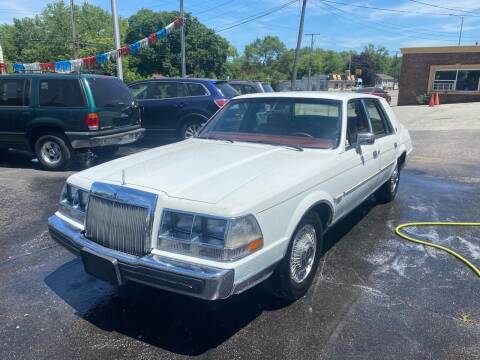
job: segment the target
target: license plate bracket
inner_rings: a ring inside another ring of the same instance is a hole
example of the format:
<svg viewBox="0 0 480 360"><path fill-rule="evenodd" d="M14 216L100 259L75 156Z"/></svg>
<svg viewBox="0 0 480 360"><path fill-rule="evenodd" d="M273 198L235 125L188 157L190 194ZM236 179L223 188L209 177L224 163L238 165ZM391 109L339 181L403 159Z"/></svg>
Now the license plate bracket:
<svg viewBox="0 0 480 360"><path fill-rule="evenodd" d="M80 253L85 271L91 275L115 285L122 285L122 280L120 272L118 265L118 260L114 258L107 256L99 254L85 247L82 248Z"/></svg>

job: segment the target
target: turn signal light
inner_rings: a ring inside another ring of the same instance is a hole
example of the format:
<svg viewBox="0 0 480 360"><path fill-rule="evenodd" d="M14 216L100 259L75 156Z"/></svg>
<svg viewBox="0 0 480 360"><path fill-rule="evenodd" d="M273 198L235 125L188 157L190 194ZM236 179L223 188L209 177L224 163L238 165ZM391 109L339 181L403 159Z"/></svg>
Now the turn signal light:
<svg viewBox="0 0 480 360"><path fill-rule="evenodd" d="M215 99L214 101L216 105L220 108L224 106L228 101L228 99Z"/></svg>
<svg viewBox="0 0 480 360"><path fill-rule="evenodd" d="M86 124L89 130L99 130L99 125L100 121L99 117L97 113L88 113L86 117Z"/></svg>

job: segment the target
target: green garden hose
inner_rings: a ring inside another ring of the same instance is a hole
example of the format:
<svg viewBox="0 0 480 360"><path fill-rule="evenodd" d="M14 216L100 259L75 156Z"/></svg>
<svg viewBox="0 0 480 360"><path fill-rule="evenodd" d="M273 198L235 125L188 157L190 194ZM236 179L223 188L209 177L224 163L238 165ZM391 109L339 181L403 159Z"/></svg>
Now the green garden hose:
<svg viewBox="0 0 480 360"><path fill-rule="evenodd" d="M475 272L478 277L480 277L480 268L476 266L459 253L451 249L444 246L422 240L414 238L400 231L406 227L431 226L480 226L480 222L413 222L399 225L395 228L395 233L402 238L423 245L435 248L446 252L455 257L461 261Z"/></svg>

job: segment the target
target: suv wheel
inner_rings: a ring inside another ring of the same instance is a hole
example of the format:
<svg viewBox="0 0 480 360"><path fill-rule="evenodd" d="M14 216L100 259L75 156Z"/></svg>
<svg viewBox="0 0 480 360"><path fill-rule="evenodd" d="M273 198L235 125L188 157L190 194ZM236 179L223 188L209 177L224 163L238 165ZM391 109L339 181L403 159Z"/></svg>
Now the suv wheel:
<svg viewBox="0 0 480 360"><path fill-rule="evenodd" d="M52 170L59 170L65 168L68 164L71 158L71 151L67 139L62 134L56 133L48 133L39 137L36 141L34 146L36 155L39 161L45 169Z"/></svg>
<svg viewBox="0 0 480 360"><path fill-rule="evenodd" d="M387 203L393 201L397 193L400 180L400 170L397 164L391 176L386 183L381 186L376 192L375 195L376 199L382 203Z"/></svg>
<svg viewBox="0 0 480 360"><path fill-rule="evenodd" d="M185 124L182 128L180 134L182 139L187 139L192 137L195 136L202 126L202 122L198 120L192 120L194 119L190 120L187 120Z"/></svg>
<svg viewBox="0 0 480 360"><path fill-rule="evenodd" d="M322 254L323 240L322 224L319 217L316 213L312 212L304 216L294 232L285 256L279 264L275 271L265 284L267 291L278 297L289 300L295 300L305 295L311 285L317 269L319 260Z"/></svg>

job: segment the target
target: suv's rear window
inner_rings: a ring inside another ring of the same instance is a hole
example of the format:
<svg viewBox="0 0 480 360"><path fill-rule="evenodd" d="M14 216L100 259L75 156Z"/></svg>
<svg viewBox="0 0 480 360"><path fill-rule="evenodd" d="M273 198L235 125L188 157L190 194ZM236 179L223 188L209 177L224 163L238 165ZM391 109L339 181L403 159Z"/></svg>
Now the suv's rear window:
<svg viewBox="0 0 480 360"><path fill-rule="evenodd" d="M216 82L215 85L221 92L226 98L230 98L234 97L238 95L238 92L231 86L226 82Z"/></svg>
<svg viewBox="0 0 480 360"><path fill-rule="evenodd" d="M43 107L85 107L85 100L78 79L43 79L39 81L39 104Z"/></svg>
<svg viewBox="0 0 480 360"><path fill-rule="evenodd" d="M87 79L89 85L93 95L96 107L111 107L131 105L134 100L132 93L124 83L120 79L111 77L100 78L95 77Z"/></svg>
<svg viewBox="0 0 480 360"><path fill-rule="evenodd" d="M0 79L0 106L29 106L29 93L30 83L28 79L10 79Z"/></svg>

